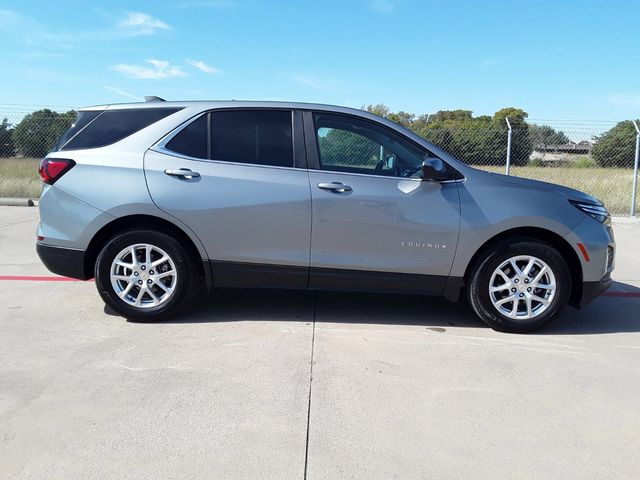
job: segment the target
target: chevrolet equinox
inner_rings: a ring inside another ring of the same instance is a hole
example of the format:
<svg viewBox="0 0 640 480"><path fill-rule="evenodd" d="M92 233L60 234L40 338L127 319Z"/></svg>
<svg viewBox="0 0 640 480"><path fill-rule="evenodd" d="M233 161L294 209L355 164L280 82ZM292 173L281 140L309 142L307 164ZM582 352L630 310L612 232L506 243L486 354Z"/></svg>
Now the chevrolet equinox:
<svg viewBox="0 0 640 480"><path fill-rule="evenodd" d="M451 301L465 298L479 317L494 329L515 332L531 331L550 321L567 304L581 308L609 287L615 248L609 214L601 202L585 193L561 186L480 170L469 166L397 124L364 111L324 105L274 102L166 102L152 96L148 102L81 108L75 122L41 163L39 172L44 184L40 200L40 222L37 233L37 251L45 266L54 273L78 279L95 278L99 294L112 309L126 318L142 321L158 320L173 315L192 301L199 287L266 287L442 295Z"/></svg>

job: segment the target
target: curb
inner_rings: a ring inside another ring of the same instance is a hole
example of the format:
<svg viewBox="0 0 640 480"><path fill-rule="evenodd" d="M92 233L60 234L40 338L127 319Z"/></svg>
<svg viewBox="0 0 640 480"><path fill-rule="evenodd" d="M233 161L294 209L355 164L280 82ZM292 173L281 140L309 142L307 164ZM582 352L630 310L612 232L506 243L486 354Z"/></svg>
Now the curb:
<svg viewBox="0 0 640 480"><path fill-rule="evenodd" d="M38 201L33 199L27 198L0 198L0 206L17 206L32 207L38 205Z"/></svg>
<svg viewBox="0 0 640 480"><path fill-rule="evenodd" d="M640 223L640 217L620 216L612 216L611 219L614 224L616 223L621 224L631 224Z"/></svg>

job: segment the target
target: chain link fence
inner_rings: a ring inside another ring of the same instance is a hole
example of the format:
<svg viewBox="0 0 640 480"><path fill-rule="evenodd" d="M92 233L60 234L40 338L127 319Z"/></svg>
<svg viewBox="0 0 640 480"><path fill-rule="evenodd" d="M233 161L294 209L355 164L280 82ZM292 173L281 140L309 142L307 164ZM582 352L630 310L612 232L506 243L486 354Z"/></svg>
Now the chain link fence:
<svg viewBox="0 0 640 480"><path fill-rule="evenodd" d="M634 166L638 134L632 120L617 123L575 126L568 128L534 124L520 124L510 129L505 122L504 128L453 127L447 128L423 128L415 132L462 161L477 168L505 174L509 162L509 174L563 185L586 192L603 201L613 215L630 215L634 186ZM74 121L75 113L69 109L63 112L45 109L32 111L0 107L0 197L38 197L41 185L37 172L38 163ZM364 137L344 132L337 144L347 144L372 161L362 167L371 167L385 157L385 153L378 144ZM345 152L342 148L333 163L340 164L339 156ZM635 212L640 211L640 205L636 199Z"/></svg>
<svg viewBox="0 0 640 480"><path fill-rule="evenodd" d="M613 215L630 215L632 208L637 133L632 122L622 122L603 132L600 128L579 128L558 130L531 124L525 128L512 129L509 143L509 129L443 129L425 130L422 136L460 160L475 167L490 171L534 179L562 185L586 192L603 201ZM640 205L635 198L635 212L640 211ZM507 158L510 164L507 170Z"/></svg>

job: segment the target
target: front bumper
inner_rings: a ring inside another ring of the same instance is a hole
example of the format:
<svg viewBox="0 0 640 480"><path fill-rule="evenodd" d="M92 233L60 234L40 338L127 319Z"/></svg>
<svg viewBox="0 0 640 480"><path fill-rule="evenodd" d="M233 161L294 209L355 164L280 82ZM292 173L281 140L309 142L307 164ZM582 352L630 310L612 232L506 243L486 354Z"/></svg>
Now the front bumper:
<svg viewBox="0 0 640 480"><path fill-rule="evenodd" d="M596 298L609 289L612 284L612 278L608 275L599 281L591 282L583 282L582 289L582 294L576 307L580 308L592 302Z"/></svg>
<svg viewBox="0 0 640 480"><path fill-rule="evenodd" d="M39 257L48 270L55 274L77 279L86 280L93 277L92 272L86 272L85 263L85 251L59 247L57 247L36 243L36 250Z"/></svg>

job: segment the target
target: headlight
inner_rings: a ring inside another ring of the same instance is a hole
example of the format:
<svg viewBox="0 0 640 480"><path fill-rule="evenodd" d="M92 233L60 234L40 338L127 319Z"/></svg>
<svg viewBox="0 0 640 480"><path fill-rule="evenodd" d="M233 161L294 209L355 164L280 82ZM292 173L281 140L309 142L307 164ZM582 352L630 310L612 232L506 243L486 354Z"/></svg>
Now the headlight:
<svg viewBox="0 0 640 480"><path fill-rule="evenodd" d="M609 213L605 207L601 204L585 203L587 202L570 200L570 203L584 213L606 225L610 225L610 217Z"/></svg>

